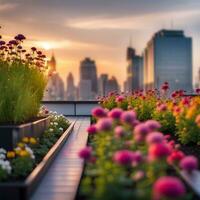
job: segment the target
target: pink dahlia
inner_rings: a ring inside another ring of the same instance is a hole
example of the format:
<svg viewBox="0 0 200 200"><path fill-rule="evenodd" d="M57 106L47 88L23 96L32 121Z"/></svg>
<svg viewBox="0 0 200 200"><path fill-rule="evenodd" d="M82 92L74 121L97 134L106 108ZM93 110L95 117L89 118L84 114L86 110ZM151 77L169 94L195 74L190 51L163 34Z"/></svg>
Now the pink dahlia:
<svg viewBox="0 0 200 200"><path fill-rule="evenodd" d="M133 120L136 120L136 113L133 111L124 111L121 115L121 117L120 118L123 123L131 124L135 121Z"/></svg>
<svg viewBox="0 0 200 200"><path fill-rule="evenodd" d="M78 154L80 158L87 160L91 158L92 152L92 148L90 147L84 147L84 148L80 150Z"/></svg>
<svg viewBox="0 0 200 200"><path fill-rule="evenodd" d="M100 107L97 107L92 110L92 115L97 118L99 118L106 117L107 114L105 110L104 109Z"/></svg>
<svg viewBox="0 0 200 200"><path fill-rule="evenodd" d="M159 132L151 132L153 133L149 133L146 138L146 141L148 144L159 143L163 142L164 138L163 134Z"/></svg>
<svg viewBox="0 0 200 200"><path fill-rule="evenodd" d="M177 198L181 197L185 194L186 190L184 185L181 180L175 177L169 176L159 178L154 184L153 189L153 199L156 200L160 200L166 198Z"/></svg>
<svg viewBox="0 0 200 200"><path fill-rule="evenodd" d="M170 155L171 151L170 147L165 143L164 142L162 143L157 143L153 144L150 146L148 151L150 159L158 159L163 158L169 155Z"/></svg>
<svg viewBox="0 0 200 200"><path fill-rule="evenodd" d="M111 110L108 114L108 116L114 119L120 119L122 112L123 112L122 109L118 108L115 108Z"/></svg>
<svg viewBox="0 0 200 200"><path fill-rule="evenodd" d="M161 124L157 121L153 120L147 120L145 123L147 127L148 127L150 131L154 131L160 128L161 128Z"/></svg>
<svg viewBox="0 0 200 200"><path fill-rule="evenodd" d="M167 160L168 164L172 164L170 165L175 164L179 163L180 160L184 158L185 155L184 154L182 151L176 151L178 150L174 151L168 156Z"/></svg>
<svg viewBox="0 0 200 200"><path fill-rule="evenodd" d="M90 125L92 126L88 127L87 132L91 135L95 134L96 132L97 134L97 129L96 125Z"/></svg>
<svg viewBox="0 0 200 200"><path fill-rule="evenodd" d="M116 163L122 165L131 165L131 164L133 160L133 152L128 150L122 150L115 152L115 153L113 158Z"/></svg>
<svg viewBox="0 0 200 200"><path fill-rule="evenodd" d="M114 130L115 136L116 138L120 138L124 136L126 133L123 127L121 126L117 126Z"/></svg>
<svg viewBox="0 0 200 200"><path fill-rule="evenodd" d="M190 172L198 168L198 161L196 157L194 156L185 156L180 162L180 168L181 168L186 171Z"/></svg>
<svg viewBox="0 0 200 200"><path fill-rule="evenodd" d="M98 121L96 125L98 130L101 131L110 131L112 129L113 121L111 118L102 118L99 120Z"/></svg>

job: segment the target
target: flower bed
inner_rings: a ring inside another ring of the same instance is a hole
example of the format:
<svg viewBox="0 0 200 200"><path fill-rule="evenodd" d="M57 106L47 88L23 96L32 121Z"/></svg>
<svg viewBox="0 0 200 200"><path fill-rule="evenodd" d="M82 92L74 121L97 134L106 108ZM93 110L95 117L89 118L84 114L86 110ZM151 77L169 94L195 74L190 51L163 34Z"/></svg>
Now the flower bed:
<svg viewBox="0 0 200 200"><path fill-rule="evenodd" d="M145 93L141 91L128 96L111 94L107 97L101 99L101 105L106 109L100 108L94 109L92 113L96 123L92 125L88 128L89 136L89 145L79 152L79 156L87 161L82 181L81 182L77 199L103 199L107 200L118 199L153 199L157 200L164 199L197 199L191 189L183 182L179 176L179 170L184 170L189 174L198 168L198 161L195 156L187 154L180 149L182 147L176 142L179 141L183 144L198 144L199 140L198 136L200 131L198 118L200 113L199 102L199 97L183 97L183 91L177 91L173 93L171 98L168 98L166 92L169 87L166 82L163 86L163 96L159 95L156 90L152 90ZM187 129L189 135L184 135Z"/></svg>
<svg viewBox="0 0 200 200"><path fill-rule="evenodd" d="M40 138L24 137L22 140L13 151L7 151L3 149L0 149L0 199L24 199L28 198L34 189L38 182L44 174L47 168L66 139L73 128L73 124L69 127L70 124L69 123L64 116L51 113L50 118L50 124L48 128L42 135ZM66 131L68 127L70 130Z"/></svg>

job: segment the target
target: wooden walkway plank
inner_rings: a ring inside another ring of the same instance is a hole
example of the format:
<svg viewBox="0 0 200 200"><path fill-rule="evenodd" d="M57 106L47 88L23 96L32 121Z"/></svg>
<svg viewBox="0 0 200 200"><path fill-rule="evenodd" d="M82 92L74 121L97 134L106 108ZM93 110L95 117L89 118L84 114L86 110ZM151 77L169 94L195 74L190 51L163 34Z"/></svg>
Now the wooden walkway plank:
<svg viewBox="0 0 200 200"><path fill-rule="evenodd" d="M69 120L76 120L75 126L66 143L63 147L50 168L43 179L41 183L36 190L31 199L32 200L73 200L75 197L83 170L83 161L79 158L77 154L79 150L85 146L87 142L88 134L85 129L90 125L90 117L79 117L77 118L72 118Z"/></svg>

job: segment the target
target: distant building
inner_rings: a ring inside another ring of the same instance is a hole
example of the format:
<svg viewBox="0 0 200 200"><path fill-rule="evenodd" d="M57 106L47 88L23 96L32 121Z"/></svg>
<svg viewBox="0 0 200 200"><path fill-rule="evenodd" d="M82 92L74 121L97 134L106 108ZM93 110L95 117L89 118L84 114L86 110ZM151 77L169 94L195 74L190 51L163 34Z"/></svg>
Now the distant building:
<svg viewBox="0 0 200 200"><path fill-rule="evenodd" d="M44 100L52 101L57 100L64 100L64 93L65 95L64 87L64 83L62 79L59 75L57 71L56 70L56 60L54 56L53 54L50 60L47 64L49 69L49 78L48 83L46 88L46 92L44 98Z"/></svg>
<svg viewBox="0 0 200 200"><path fill-rule="evenodd" d="M98 86L98 94L101 96L105 96L106 94L106 85L108 81L108 74L101 74L99 79Z"/></svg>
<svg viewBox="0 0 200 200"><path fill-rule="evenodd" d="M80 80L79 87L79 100L90 100L94 99L92 91L92 81L90 80Z"/></svg>
<svg viewBox="0 0 200 200"><path fill-rule="evenodd" d="M98 91L97 72L95 61L87 57L82 62L81 60L80 67L80 75L79 92L79 98L81 99L85 99L82 97L84 96L84 98L86 93L90 95L90 96L87 97L87 99L94 99L97 94ZM90 86L88 85L92 84L90 85L92 86L87 88L86 85ZM84 86L80 85L83 84L84 84ZM84 90L84 91L81 90L85 89ZM83 94L83 96L81 95Z"/></svg>
<svg viewBox="0 0 200 200"><path fill-rule="evenodd" d="M119 92L119 85L117 79L113 76L109 79L108 79L105 85L105 95L108 95L110 91L111 92Z"/></svg>
<svg viewBox="0 0 200 200"><path fill-rule="evenodd" d="M128 47L127 50L127 60L128 64L127 69L127 79L125 83L124 90L127 92L131 92L137 90L142 89L143 85L143 66L142 57L138 55L136 55L135 49L131 48L133 47Z"/></svg>
<svg viewBox="0 0 200 200"><path fill-rule="evenodd" d="M69 73L67 77L67 83L66 96L66 100L70 101L74 101L76 98L76 88L74 84L74 78L72 74L73 73Z"/></svg>
<svg viewBox="0 0 200 200"><path fill-rule="evenodd" d="M175 30L161 30L156 33L148 43L144 51L144 80L145 88L160 88L163 82L167 81L170 85L170 90L184 89L189 92L193 91L192 90L192 39L185 36L183 31Z"/></svg>

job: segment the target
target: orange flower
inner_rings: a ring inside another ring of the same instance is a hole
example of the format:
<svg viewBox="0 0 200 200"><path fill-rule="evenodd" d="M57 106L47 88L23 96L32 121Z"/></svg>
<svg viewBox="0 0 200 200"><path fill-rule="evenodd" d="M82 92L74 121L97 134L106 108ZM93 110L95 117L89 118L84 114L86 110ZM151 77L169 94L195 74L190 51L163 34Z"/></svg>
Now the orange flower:
<svg viewBox="0 0 200 200"><path fill-rule="evenodd" d="M8 151L7 154L7 158L14 158L16 154L14 151Z"/></svg>

